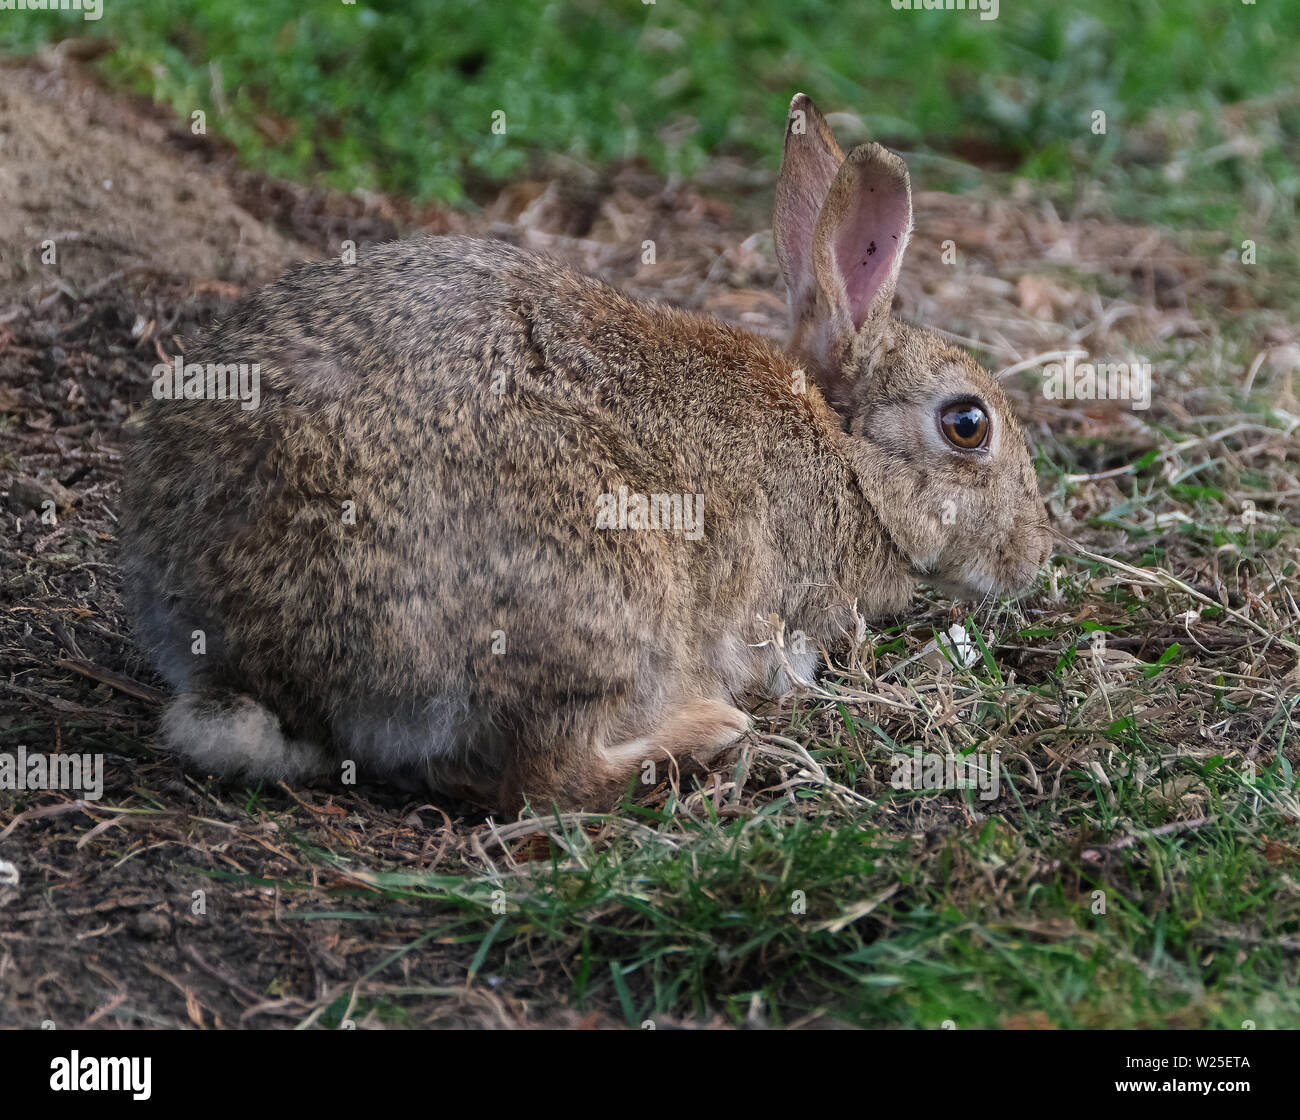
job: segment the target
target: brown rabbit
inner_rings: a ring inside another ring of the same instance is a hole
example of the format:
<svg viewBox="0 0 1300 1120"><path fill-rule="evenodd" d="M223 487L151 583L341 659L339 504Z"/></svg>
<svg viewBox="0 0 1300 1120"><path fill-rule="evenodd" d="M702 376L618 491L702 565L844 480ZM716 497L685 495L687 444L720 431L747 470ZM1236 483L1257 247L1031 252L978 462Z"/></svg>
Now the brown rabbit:
<svg viewBox="0 0 1300 1120"><path fill-rule="evenodd" d="M815 646L841 638L854 601L867 616L903 609L918 578L980 596L1030 584L1049 552L1049 533L1023 436L996 381L962 350L889 314L912 219L908 174L900 158L870 143L843 157L818 110L801 94L793 101L777 195L775 238L795 323L790 352L699 315L638 302L564 264L501 243L460 238L421 239L375 247L356 264L304 264L250 298L206 337L192 361L257 366L260 399L214 399L216 381L186 365L179 400L169 366L137 419L124 482L123 566L140 633L177 693L162 717L162 738L204 772L295 781L352 762L363 776L426 775L432 783L504 808L533 803L608 808L648 761L709 756L745 734L748 719L734 701L753 686L783 687L784 677L759 619L777 615ZM812 651L797 658L800 674L816 668Z"/></svg>

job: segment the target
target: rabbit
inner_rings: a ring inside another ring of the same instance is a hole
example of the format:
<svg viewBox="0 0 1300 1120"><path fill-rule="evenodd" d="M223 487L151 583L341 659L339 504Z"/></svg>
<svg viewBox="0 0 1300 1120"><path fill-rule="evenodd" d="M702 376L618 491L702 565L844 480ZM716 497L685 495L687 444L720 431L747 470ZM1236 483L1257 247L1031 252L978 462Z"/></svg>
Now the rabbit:
<svg viewBox="0 0 1300 1120"><path fill-rule="evenodd" d="M200 771L227 779L298 781L353 770L381 780L416 781L504 812L530 805L606 811L648 767L705 766L749 731L743 697L815 672L819 650L841 642L855 610L876 617L904 610L920 581L979 598L1028 587L1050 553L1050 532L1024 437L996 380L959 347L890 313L912 221L909 175L901 158L870 142L843 156L820 112L802 93L790 104L773 231L794 325L788 349L696 313L637 301L563 263L502 242L458 237L417 238L367 249L355 263L305 263L250 297L205 336L189 360L258 369L259 400L167 397L167 376L129 423L121 525L124 589L141 640L176 693L161 716L160 739ZM762 620L775 616L807 637L782 658Z"/></svg>

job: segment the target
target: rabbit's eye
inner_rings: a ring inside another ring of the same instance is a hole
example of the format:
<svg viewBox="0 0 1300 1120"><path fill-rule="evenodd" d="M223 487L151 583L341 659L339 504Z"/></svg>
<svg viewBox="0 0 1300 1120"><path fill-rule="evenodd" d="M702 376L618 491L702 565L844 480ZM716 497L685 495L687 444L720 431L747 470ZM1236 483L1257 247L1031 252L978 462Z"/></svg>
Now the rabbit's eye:
<svg viewBox="0 0 1300 1120"><path fill-rule="evenodd" d="M990 425L987 413L977 404L966 402L952 405L945 408L940 417L940 427L945 437L953 446L963 450L975 450L981 448L987 441Z"/></svg>

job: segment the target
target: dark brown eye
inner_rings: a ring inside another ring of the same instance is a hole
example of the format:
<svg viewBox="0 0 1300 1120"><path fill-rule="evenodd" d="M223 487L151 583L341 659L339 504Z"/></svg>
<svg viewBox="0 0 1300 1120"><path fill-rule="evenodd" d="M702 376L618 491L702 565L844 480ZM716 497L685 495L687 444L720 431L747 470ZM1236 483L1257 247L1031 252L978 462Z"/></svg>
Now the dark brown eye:
<svg viewBox="0 0 1300 1120"><path fill-rule="evenodd" d="M945 437L953 446L963 450L973 450L981 448L987 440L990 424L988 416L982 407L974 403L966 402L947 406L940 415L940 427Z"/></svg>

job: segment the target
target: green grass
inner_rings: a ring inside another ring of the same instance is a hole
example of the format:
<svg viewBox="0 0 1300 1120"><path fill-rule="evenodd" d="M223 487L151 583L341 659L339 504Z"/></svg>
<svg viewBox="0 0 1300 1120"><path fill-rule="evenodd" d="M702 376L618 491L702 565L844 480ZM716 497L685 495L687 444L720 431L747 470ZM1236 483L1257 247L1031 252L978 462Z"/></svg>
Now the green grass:
<svg viewBox="0 0 1300 1120"><path fill-rule="evenodd" d="M1294 202L1300 106L1284 96L1300 77L1300 0L1266 0L1256 5L1210 0L1164 5L1098 0L1078 8L1048 2L1003 4L996 22L957 12L895 12L886 0L726 0L706 5L634 0L494 3L454 0L410 6L397 0L305 5L288 0L156 0L117 5L109 1L99 22L47 12L0 16L0 45L23 51L63 35L108 35L117 45L101 64L110 77L170 105L186 123L198 108L250 163L279 175L456 202L553 154L601 163L639 155L661 170L692 174L719 151L774 168L786 105L795 89L861 118L860 132L914 150L951 151L958 141L981 141L1021 161L1025 173L1069 184L1094 180L1112 190L1117 175L1133 175L1141 207L1229 227L1242 208L1243 162L1213 148L1231 139L1222 129L1221 106L1282 93L1279 122L1253 166L1269 174L1284 206ZM1158 117L1157 159L1124 160L1132 128ZM1108 115L1107 135L1092 135L1092 112ZM490 131L497 110L505 112L505 135ZM1182 168L1181 180L1167 180L1170 159Z"/></svg>
<svg viewBox="0 0 1300 1120"><path fill-rule="evenodd" d="M358 933L394 916L425 929L361 976L363 1011L405 1025L404 1001L437 993L399 981L401 959L434 938L460 955L463 983L537 992L580 1011L601 1010L633 1027L713 1020L788 1026L823 1019L871 1027L936 1029L1050 1025L1062 1028L1285 1027L1300 1017L1297 957L1300 946L1300 849L1294 845L1300 786L1281 748L1294 743L1297 695L1255 712L1257 741L1278 749L1271 763L1245 766L1242 742L1226 742L1224 752L1191 749L1176 721L1156 725L1133 713L1144 702L1204 710L1216 724L1247 710L1173 660L1157 659L1098 704L1088 689L1089 632L1078 626L1037 627L1078 653L1037 685L1007 680L981 663L949 679L954 700L972 715L947 734L976 748L999 741L1005 791L992 814L971 792L921 793L889 788L890 755L913 748L897 721L887 730L851 712L864 706L815 702L788 716L784 735L814 733L809 752L831 778L867 789L877 774L871 805L810 779L797 797L757 795L737 817L718 817L709 797L672 798L661 810L630 806L612 818L537 819L547 841L539 859L517 863L494 847L494 860L441 871L377 870L371 855L329 853L301 841L302 878L245 880L282 889L286 916L294 916L293 893L317 890L310 868L340 871L365 883L365 891L333 890L338 905L322 907L318 896L296 918L362 923ZM923 710L938 700L924 675L912 681ZM1002 617L998 640L1023 644L1016 619ZM1054 772L1042 746L1075 758ZM256 799L247 806L260 820L276 814ZM354 893L383 915L348 907ZM336 1000L323 1020L335 1025L343 1013ZM1051 727L1058 703L1065 726Z"/></svg>
<svg viewBox="0 0 1300 1120"><path fill-rule="evenodd" d="M777 1026L820 1014L866 1026L937 1028L949 1020L962 1029L1003 1026L1038 1015L1058 1027L1240 1026L1247 1018L1266 1028L1294 1022L1300 1006L1294 986L1277 983L1295 970L1284 949L1242 935L1279 925L1294 930L1297 914L1281 901L1284 870L1267 863L1256 835L1283 822L1244 807L1227 780L1215 807L1227 814L1221 824L1190 836L1167 836L1136 846L1105 876L1072 873L1029 885L1024 832L1050 835L1059 823L1047 812L1036 821L991 821L950 837L922 856L901 840L885 841L870 815L782 821L776 808L743 823L663 821L655 840L626 836L599 849L558 828L575 859L551 862L509 879L378 872L369 878L392 901L415 902L442 940L455 939L475 950L464 976L518 979L540 960L570 962L569 997L575 1007L616 1007L628 1025L718 1014L740 1024L757 1002L765 1021ZM1165 806L1152 809L1135 786L1120 783L1114 816L1164 820ZM835 931L829 922L898 883L902 885L870 915ZM968 889L973 876L997 885L981 899ZM1282 789L1278 774L1259 777L1258 790ZM807 897L807 913L792 912L799 891ZM505 914L493 910L493 892L501 890ZM374 920L344 911L316 916ZM1105 896L1106 913L1094 913L1095 899Z"/></svg>

